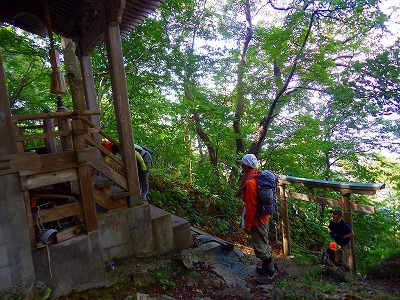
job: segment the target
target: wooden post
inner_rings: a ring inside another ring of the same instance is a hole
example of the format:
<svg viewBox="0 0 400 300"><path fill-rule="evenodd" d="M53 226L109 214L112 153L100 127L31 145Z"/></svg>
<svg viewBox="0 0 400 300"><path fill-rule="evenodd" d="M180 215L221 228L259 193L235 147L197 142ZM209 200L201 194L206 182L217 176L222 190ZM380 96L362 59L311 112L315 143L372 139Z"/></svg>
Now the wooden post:
<svg viewBox="0 0 400 300"><path fill-rule="evenodd" d="M353 230L352 210L351 212L351 210L350 195L352 194L342 194L343 212L343 217L344 221L348 223ZM356 272L356 267L355 250L354 237L350 239L351 255L349 259L349 265L350 269L352 272Z"/></svg>
<svg viewBox="0 0 400 300"><path fill-rule="evenodd" d="M47 153L56 153L57 151L57 147L56 140L54 137L44 138L46 150ZM44 132L54 132L55 128L54 123L54 119L45 119L44 118L43 123Z"/></svg>
<svg viewBox="0 0 400 300"><path fill-rule="evenodd" d="M26 212L27 221L28 225L29 234L30 238L31 246L32 249L36 248L36 235L34 227L35 223L35 221L33 218L31 203L29 192L30 191L24 191L23 193L24 197L24 201Z"/></svg>
<svg viewBox="0 0 400 300"><path fill-rule="evenodd" d="M82 205L86 228L86 232L89 233L98 229L98 225L96 211L95 201L93 189L92 180L91 167L87 165L77 167L78 171L81 200L81 205ZM85 140L83 134L73 135L75 150L81 150L86 148ZM77 130L82 128L80 119L74 119L72 121L73 133L77 132Z"/></svg>
<svg viewBox="0 0 400 300"><path fill-rule="evenodd" d="M70 119L68 118L59 118L57 119L58 129L59 131L70 130L71 128ZM60 137L61 143L62 151L72 150L73 149L72 138L69 136L63 136L65 137ZM68 111L65 107L61 97L59 95L57 98L57 112L63 112Z"/></svg>
<svg viewBox="0 0 400 300"><path fill-rule="evenodd" d="M119 26L117 25L111 26L106 24L105 29L105 38L109 63L111 82L112 82L113 100L117 124L119 140L121 147L122 156L125 163L125 174L127 179L129 191L133 196L132 199L128 200L128 206L132 206L131 200L135 202L134 206L143 202L140 192L137 166L136 161L133 136L132 131L132 123L130 113L130 109L126 82L121 39Z"/></svg>
<svg viewBox="0 0 400 300"><path fill-rule="evenodd" d="M283 243L283 247L284 255L287 256L291 255L290 237L289 222L287 203L287 199L285 195L286 186L285 184L278 186L280 195L281 205L282 226Z"/></svg>
<svg viewBox="0 0 400 300"><path fill-rule="evenodd" d="M90 56L79 55L80 62L83 82L84 86L86 102L87 109L92 110L98 110L99 108L96 99L96 94L94 81L93 76L92 65L90 60ZM88 119L100 129L100 120L99 115L90 115ZM93 133L93 137L97 142L101 143L101 135L98 133ZM98 157L101 157L100 152Z"/></svg>

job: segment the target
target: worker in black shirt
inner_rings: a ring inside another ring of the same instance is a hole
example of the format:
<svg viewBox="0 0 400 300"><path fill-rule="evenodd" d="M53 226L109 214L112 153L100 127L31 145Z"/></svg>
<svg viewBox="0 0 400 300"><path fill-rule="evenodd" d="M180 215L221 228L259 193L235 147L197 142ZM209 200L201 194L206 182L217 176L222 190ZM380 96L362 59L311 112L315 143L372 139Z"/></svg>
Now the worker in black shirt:
<svg viewBox="0 0 400 300"><path fill-rule="evenodd" d="M336 263L339 264L341 263L346 270L350 270L350 266L349 264L351 252L350 242L350 238L354 237L354 233L352 229L342 218L342 211L338 210L331 210L332 218L328 227L328 233L333 239L336 245L335 250L335 255Z"/></svg>

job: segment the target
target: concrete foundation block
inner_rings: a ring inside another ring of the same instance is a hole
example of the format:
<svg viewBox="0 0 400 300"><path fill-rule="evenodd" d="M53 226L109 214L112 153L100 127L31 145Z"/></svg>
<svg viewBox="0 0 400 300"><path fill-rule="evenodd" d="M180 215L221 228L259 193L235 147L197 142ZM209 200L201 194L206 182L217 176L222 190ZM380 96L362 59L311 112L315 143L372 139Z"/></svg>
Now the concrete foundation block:
<svg viewBox="0 0 400 300"><path fill-rule="evenodd" d="M56 297L72 290L72 289L83 290L107 285L106 275L100 236L99 232L95 231L87 235L83 234L58 244L51 245L47 247L37 248L32 251L37 280L45 282L52 290L52 296Z"/></svg>
<svg viewBox="0 0 400 300"><path fill-rule="evenodd" d="M150 210L150 205L146 203L132 208L127 215L128 224L129 224L131 240L132 242L133 254L138 257L143 257L151 255L154 251L154 242L153 238L151 217Z"/></svg>
<svg viewBox="0 0 400 300"><path fill-rule="evenodd" d="M152 225L152 231L154 242L154 248L155 252L160 253L168 252L175 249L174 244L171 217L170 213L167 212L154 206L150 206L151 219Z"/></svg>
<svg viewBox="0 0 400 300"><path fill-rule="evenodd" d="M191 233L190 226L190 222L184 219L174 215L171 215L172 228L173 232L174 242L174 246L175 250L187 249L192 247L193 245L193 239Z"/></svg>
<svg viewBox="0 0 400 300"><path fill-rule="evenodd" d="M104 213L98 214L98 222L102 241L102 245L105 249L125 244L130 242L129 227L127 217L128 208L123 208L121 209L117 209Z"/></svg>

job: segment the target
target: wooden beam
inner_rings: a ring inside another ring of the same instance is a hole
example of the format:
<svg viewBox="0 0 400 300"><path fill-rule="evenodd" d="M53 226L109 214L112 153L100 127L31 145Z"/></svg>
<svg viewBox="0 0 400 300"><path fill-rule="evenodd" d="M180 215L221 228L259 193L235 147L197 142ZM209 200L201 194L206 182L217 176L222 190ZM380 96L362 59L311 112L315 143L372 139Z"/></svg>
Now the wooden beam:
<svg viewBox="0 0 400 300"><path fill-rule="evenodd" d="M78 202L74 202L72 203L56 206L50 209L44 209L39 211L39 215L41 220L43 224L49 222L69 217L76 216L80 219L83 219L82 209L80 203Z"/></svg>
<svg viewBox="0 0 400 300"><path fill-rule="evenodd" d="M41 167L40 159L38 154L33 152L24 152L26 153L21 153L5 156L0 157L0 176L5 174L16 173L25 170L29 170L36 169Z"/></svg>
<svg viewBox="0 0 400 300"><path fill-rule="evenodd" d="M85 138L89 145L96 147L99 151L109 157L124 168L125 164L124 161L119 158L91 137L89 135L85 135Z"/></svg>
<svg viewBox="0 0 400 300"><path fill-rule="evenodd" d="M42 119L61 118L65 118L74 117L79 115L83 116L96 115L100 115L102 111L98 110L82 110L84 111L75 112L67 111L63 112L45 113L37 114L19 115L15 115L11 117L14 123L15 122L27 120L38 120Z"/></svg>
<svg viewBox="0 0 400 300"><path fill-rule="evenodd" d="M334 191L340 192L341 194L345 194L349 193L354 194L359 194L374 195L376 192L385 188L385 184L377 183L360 183L338 182L334 181L318 180L288 176L282 175L278 175L278 184L292 184L304 186L324 189L328 189Z"/></svg>
<svg viewBox="0 0 400 300"><path fill-rule="evenodd" d="M119 186L127 191L129 190L128 187L127 179L115 171L104 163L99 160L94 160L90 162L91 166L98 171L108 178L113 181Z"/></svg>
<svg viewBox="0 0 400 300"><path fill-rule="evenodd" d="M286 190L286 194L285 192L286 197L304 201L314 202L325 205L342 207L343 204L341 199L330 199L322 197L309 195L310 194L304 194L293 192L289 190ZM350 202L351 209L357 211L368 213L372 214L375 213L375 206L363 205L352 202Z"/></svg>
<svg viewBox="0 0 400 300"><path fill-rule="evenodd" d="M50 154L40 155L40 158L42 167L51 167L57 165L63 165L76 162L76 152L74 151L69 151L65 152L55 153Z"/></svg>
<svg viewBox="0 0 400 300"><path fill-rule="evenodd" d="M26 181L26 186L22 186L23 190L27 190L40 187L46 186L78 179L78 173L76 169L68 169L64 170L56 171L35 175L27 176Z"/></svg>
<svg viewBox="0 0 400 300"><path fill-rule="evenodd" d="M81 36L78 42L79 49L81 54L85 56L90 55L94 48L101 43L104 39L103 24L106 20L106 16L103 8L102 10L97 10L98 14L96 16L91 22L86 30Z"/></svg>
<svg viewBox="0 0 400 300"><path fill-rule="evenodd" d="M322 204L333 206L340 206L341 204L341 200L330 199L316 196L311 196L313 195L299 193L290 191L291 190L286 190L286 194L285 192L286 197L292 198L304 201L315 202Z"/></svg>
<svg viewBox="0 0 400 300"><path fill-rule="evenodd" d="M64 137L73 135L71 130L65 130L63 131L45 132L38 134L33 134L21 135L18 137L16 139L17 142L21 142L29 140L37 140L49 138L60 137Z"/></svg>

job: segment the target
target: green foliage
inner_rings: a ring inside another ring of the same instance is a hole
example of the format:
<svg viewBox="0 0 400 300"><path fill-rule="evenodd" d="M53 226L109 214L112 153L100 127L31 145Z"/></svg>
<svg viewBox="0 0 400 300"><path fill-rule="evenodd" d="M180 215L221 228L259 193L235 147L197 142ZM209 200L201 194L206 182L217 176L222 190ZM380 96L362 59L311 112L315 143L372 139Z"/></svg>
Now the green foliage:
<svg viewBox="0 0 400 300"><path fill-rule="evenodd" d="M168 288L173 288L176 286L175 282L174 282L169 279L170 277L170 276L166 270L157 270L153 272L153 274L158 282Z"/></svg>
<svg viewBox="0 0 400 300"><path fill-rule="evenodd" d="M361 204L374 205L378 211L372 216L355 212L354 225L358 267L363 272L376 261L391 254L399 244L399 210L400 178L398 162L390 162L381 157L369 154L369 150L399 150L399 124L399 42L382 49L381 40L386 38L385 23L388 17L382 14L376 1L300 1L289 3L287 9L276 10L269 4L251 1L253 35L246 53L242 74L238 72L238 59L247 29L242 1L213 2L196 0L163 1L158 10L134 30L123 42L123 49L133 131L135 143L149 146L155 150L154 160L155 168L151 170L149 200L156 205L190 220L192 224L213 232L226 233L236 227L240 220L241 200L235 197L239 173L238 162L241 156L237 143L242 140L246 151L254 141L261 138L261 151L257 153L261 168L270 169L276 173L308 178L364 182L383 182L387 184L387 193L375 198L353 197ZM1 50L6 72L8 91L13 114L40 113L46 108L53 112L56 108L55 96L49 94L50 70L46 45L34 37L8 26L0 28ZM307 258L307 251L318 251L329 242L324 225L329 219L325 207L309 203L290 201L289 214L295 251ZM114 138L118 137L105 45L99 47L91 55L102 129ZM238 92L242 91L244 109L240 116L240 130L235 134L231 126L237 118ZM260 124L270 114L271 118L264 137L259 136ZM339 196L325 191L317 191L318 196L330 198ZM71 100L68 94L65 99L69 109ZM244 76L239 87L238 76ZM300 186L296 191L305 192Z"/></svg>

